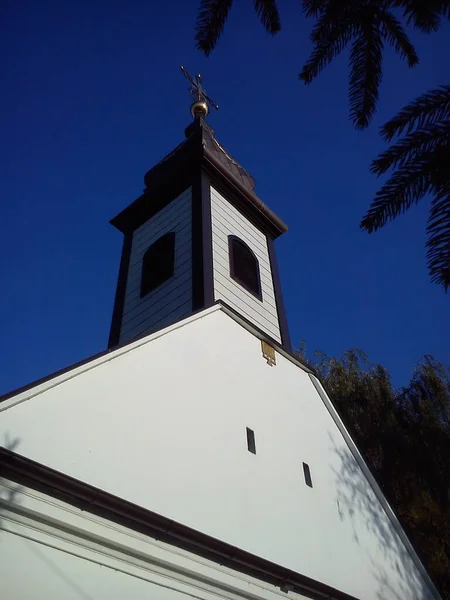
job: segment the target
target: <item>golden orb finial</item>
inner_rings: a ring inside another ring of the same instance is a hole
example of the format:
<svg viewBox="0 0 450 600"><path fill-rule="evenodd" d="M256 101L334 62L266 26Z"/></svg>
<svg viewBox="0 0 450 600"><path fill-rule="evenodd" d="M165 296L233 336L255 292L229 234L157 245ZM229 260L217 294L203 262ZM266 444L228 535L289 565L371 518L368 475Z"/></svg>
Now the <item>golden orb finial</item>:
<svg viewBox="0 0 450 600"><path fill-rule="evenodd" d="M207 103L204 101L199 100L195 102L191 105L190 110L191 113L194 118L203 117L205 118L209 113L209 109Z"/></svg>

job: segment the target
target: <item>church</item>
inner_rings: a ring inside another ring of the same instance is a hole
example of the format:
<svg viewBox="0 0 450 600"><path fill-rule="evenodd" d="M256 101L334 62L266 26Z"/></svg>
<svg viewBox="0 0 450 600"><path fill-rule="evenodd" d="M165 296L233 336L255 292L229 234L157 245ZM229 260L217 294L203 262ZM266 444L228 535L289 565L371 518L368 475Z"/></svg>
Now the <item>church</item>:
<svg viewBox="0 0 450 600"><path fill-rule="evenodd" d="M221 145L206 118L213 103L202 88L200 76L192 77L183 69L190 82L192 122L186 127L184 140L145 174L145 191L110 222L124 236L108 346L103 352L0 397L0 598L7 600L212 600L424 600L439 599L439 594L317 377L292 353L274 242L288 227L256 194L254 178Z"/></svg>

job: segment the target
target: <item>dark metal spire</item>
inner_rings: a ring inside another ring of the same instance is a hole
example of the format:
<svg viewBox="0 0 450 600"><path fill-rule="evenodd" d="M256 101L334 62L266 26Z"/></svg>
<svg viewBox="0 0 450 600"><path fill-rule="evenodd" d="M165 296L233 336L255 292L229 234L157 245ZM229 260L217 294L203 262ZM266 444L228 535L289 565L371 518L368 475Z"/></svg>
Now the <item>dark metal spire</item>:
<svg viewBox="0 0 450 600"><path fill-rule="evenodd" d="M217 110L219 108L207 94L202 85L201 74L197 74L194 79L182 65L180 69L191 84L189 88L189 93L194 101L190 108L191 114L195 117L206 117L209 112L209 106Z"/></svg>

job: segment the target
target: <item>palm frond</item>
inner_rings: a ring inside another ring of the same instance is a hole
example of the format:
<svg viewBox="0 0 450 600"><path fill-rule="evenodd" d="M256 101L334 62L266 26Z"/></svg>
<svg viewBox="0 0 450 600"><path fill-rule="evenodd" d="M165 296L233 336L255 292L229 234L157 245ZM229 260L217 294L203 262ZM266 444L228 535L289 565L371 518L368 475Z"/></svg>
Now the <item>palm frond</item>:
<svg viewBox="0 0 450 600"><path fill-rule="evenodd" d="M311 42L316 45L324 42L332 35L334 35L336 29L342 28L351 23L352 27L356 34L358 27L358 20L354 14L352 0L342 3L342 0L327 0L326 9L318 17L316 23L311 32L310 37Z"/></svg>
<svg viewBox="0 0 450 600"><path fill-rule="evenodd" d="M394 0L393 2L394 6L401 8L408 24L412 23L416 28L425 33L429 33L438 30L440 26L440 12L439 8L440 0Z"/></svg>
<svg viewBox="0 0 450 600"><path fill-rule="evenodd" d="M353 36L352 28L350 22L334 28L323 42L317 44L308 60L303 67L302 71L300 72L299 77L305 84L310 84L313 80L332 60L342 52Z"/></svg>
<svg viewBox="0 0 450 600"><path fill-rule="evenodd" d="M446 292L450 285L450 185L438 192L433 200L427 227L428 240L426 244L427 250L427 261L431 279L436 284L443 285Z"/></svg>
<svg viewBox="0 0 450 600"><path fill-rule="evenodd" d="M383 138L387 141L391 141L395 135L399 135L406 131L407 133L450 117L450 85L445 85L428 92L416 99L402 110L382 127L380 131Z"/></svg>
<svg viewBox="0 0 450 600"><path fill-rule="evenodd" d="M441 15L448 19L450 19L450 0L440 0L439 3L439 11Z"/></svg>
<svg viewBox="0 0 450 600"><path fill-rule="evenodd" d="M387 150L382 153L372 162L371 171L378 176L384 173L391 168L402 166L403 164L435 149L437 145L441 144L447 140L450 142L450 119L437 123L433 123L419 130L405 136Z"/></svg>
<svg viewBox="0 0 450 600"><path fill-rule="evenodd" d="M406 163L390 177L377 193L360 225L361 229L365 230L369 233L376 231L408 209L414 204L420 201L426 193L430 191L432 185L429 168L433 158L433 152L422 155L419 159L412 160Z"/></svg>
<svg viewBox="0 0 450 600"><path fill-rule="evenodd" d="M281 28L280 16L276 4L276 0L254 0L254 5L256 13L267 32L272 35L276 34Z"/></svg>
<svg viewBox="0 0 450 600"><path fill-rule="evenodd" d="M228 14L232 4L232 0L201 0L196 26L196 34L195 36L197 48L203 52L207 56L210 54L216 45L219 38L223 31Z"/></svg>
<svg viewBox="0 0 450 600"><path fill-rule="evenodd" d="M356 128L361 129L367 127L375 111L379 88L382 76L382 59L383 41L379 31L375 24L370 22L365 24L360 34L353 43L350 54L349 98L350 102L350 116Z"/></svg>
<svg viewBox="0 0 450 600"><path fill-rule="evenodd" d="M381 31L383 36L388 42L403 59L407 60L409 68L418 64L419 60L418 56L403 27L398 19L393 14L386 10L382 10L380 15L381 19Z"/></svg>
<svg viewBox="0 0 450 600"><path fill-rule="evenodd" d="M326 11L328 3L328 0L303 0L302 8L302 12L308 17L316 17Z"/></svg>

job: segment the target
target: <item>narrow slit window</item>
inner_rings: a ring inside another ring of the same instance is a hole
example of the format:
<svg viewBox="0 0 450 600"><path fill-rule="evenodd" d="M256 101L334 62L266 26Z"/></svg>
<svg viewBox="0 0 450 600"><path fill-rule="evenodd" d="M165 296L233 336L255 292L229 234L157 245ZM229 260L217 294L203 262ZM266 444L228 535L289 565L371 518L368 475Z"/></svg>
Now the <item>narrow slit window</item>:
<svg viewBox="0 0 450 600"><path fill-rule="evenodd" d="M247 427L246 430L248 451L254 454L256 454L255 434L253 430Z"/></svg>
<svg viewBox="0 0 450 600"><path fill-rule="evenodd" d="M255 254L245 242L233 235L228 236L229 246L230 276L240 285L258 299L262 301L262 297L260 273L259 263Z"/></svg>
<svg viewBox="0 0 450 600"><path fill-rule="evenodd" d="M313 487L311 475L310 470L310 468L308 464L303 462L303 468L305 481L306 485L312 488Z"/></svg>
<svg viewBox="0 0 450 600"><path fill-rule="evenodd" d="M140 298L144 297L164 283L174 275L175 243L175 232L169 232L162 236L147 249L143 257L142 268Z"/></svg>

